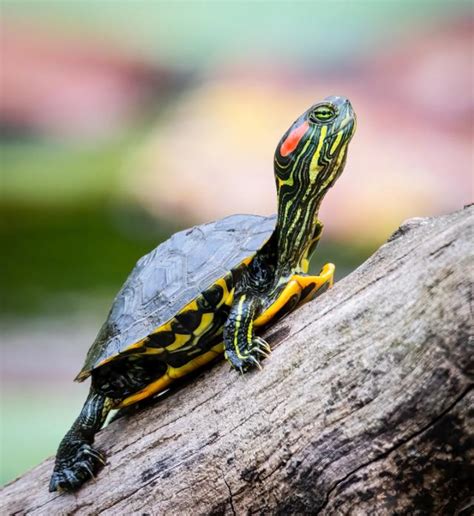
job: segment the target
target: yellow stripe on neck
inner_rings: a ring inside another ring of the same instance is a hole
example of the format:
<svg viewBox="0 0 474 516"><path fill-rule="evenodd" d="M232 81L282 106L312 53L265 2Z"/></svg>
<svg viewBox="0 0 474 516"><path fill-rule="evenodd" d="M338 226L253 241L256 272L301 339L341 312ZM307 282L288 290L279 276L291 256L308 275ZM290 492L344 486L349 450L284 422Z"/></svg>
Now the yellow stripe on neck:
<svg viewBox="0 0 474 516"><path fill-rule="evenodd" d="M340 130L337 134L337 135L331 147L330 152L331 155L334 154L340 143L343 135L343 130Z"/></svg>

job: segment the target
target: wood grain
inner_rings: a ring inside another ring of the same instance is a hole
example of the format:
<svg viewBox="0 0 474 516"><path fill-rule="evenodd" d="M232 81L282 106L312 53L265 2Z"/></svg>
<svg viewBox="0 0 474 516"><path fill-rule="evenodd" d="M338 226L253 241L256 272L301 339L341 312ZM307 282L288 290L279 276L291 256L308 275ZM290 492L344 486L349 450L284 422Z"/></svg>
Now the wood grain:
<svg viewBox="0 0 474 516"><path fill-rule="evenodd" d="M365 263L328 292L279 323L266 334L274 349L263 370L239 376L222 361L152 406L114 421L97 436L97 446L107 452L108 463L95 479L75 494L48 493L48 482L53 466L52 457L2 489L0 507L1 514L140 514L144 515L205 514L467 514L472 503L469 480L474 478L473 405L473 354L470 312L472 273L472 206L443 217L409 220Z"/></svg>

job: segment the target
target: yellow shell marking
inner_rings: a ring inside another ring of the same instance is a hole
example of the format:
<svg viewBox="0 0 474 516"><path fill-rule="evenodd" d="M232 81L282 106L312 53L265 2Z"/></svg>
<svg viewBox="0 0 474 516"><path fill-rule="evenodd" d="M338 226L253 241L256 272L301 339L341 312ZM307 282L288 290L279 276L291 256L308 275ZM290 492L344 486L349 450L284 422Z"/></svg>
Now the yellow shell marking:
<svg viewBox="0 0 474 516"><path fill-rule="evenodd" d="M179 368L168 366L167 372L161 377L148 385L143 389L123 400L116 408L123 408L167 389L173 381L186 375L200 367L208 363L223 353L224 349L222 341L207 352L191 360ZM258 327L263 325L270 321L285 305L290 299L295 294L299 295L304 288L311 284L314 284L314 291L309 294L305 301L310 300L320 287L326 283L332 284L334 272L335 268L333 264L326 264L323 268L319 276L306 276L296 275L292 276L290 280L276 301L262 314L253 322L254 326ZM233 297L233 290L228 295L226 301ZM177 335L182 345L181 337L191 337L192 336ZM244 299L241 299L238 304L243 303ZM174 342L171 346L175 346ZM169 345L166 349L170 349Z"/></svg>
<svg viewBox="0 0 474 516"><path fill-rule="evenodd" d="M192 360L180 368L174 368L169 366L167 371L162 377L146 386L145 388L130 396L124 399L116 408L122 408L135 403L167 389L174 380L184 376L201 366L213 360L223 352L223 344L221 343L214 346L211 350Z"/></svg>
<svg viewBox="0 0 474 516"><path fill-rule="evenodd" d="M175 341L171 344L163 348L150 347L146 345L148 336L124 348L124 352L144 347L146 348L145 355L154 355L162 353L166 350L171 351L175 351L185 345L195 336L200 336L209 326L213 318L213 314L202 314L202 319L198 328L190 335L175 334ZM230 292L225 281L227 275L213 282L223 289L223 295L217 306L219 308L225 304L229 306L233 303L234 288ZM172 332L172 323L175 319L175 316L154 330L151 334L156 334L163 331L168 331ZM179 310L178 315L189 310L199 310L196 298ZM114 355L105 359L95 366L95 368L100 367L116 359L120 354ZM243 265L248 265L253 258L253 255L243 260ZM78 379L82 380L89 376L90 372L86 374L79 375Z"/></svg>
<svg viewBox="0 0 474 516"><path fill-rule="evenodd" d="M193 335L198 337L202 335L209 327L212 323L214 316L212 313L203 313L201 317L201 322L199 326L193 331Z"/></svg>
<svg viewBox="0 0 474 516"><path fill-rule="evenodd" d="M188 334L175 334L175 341L171 344L165 347L166 350L171 351L175 351L181 348L187 344L188 343L189 343L193 336Z"/></svg>

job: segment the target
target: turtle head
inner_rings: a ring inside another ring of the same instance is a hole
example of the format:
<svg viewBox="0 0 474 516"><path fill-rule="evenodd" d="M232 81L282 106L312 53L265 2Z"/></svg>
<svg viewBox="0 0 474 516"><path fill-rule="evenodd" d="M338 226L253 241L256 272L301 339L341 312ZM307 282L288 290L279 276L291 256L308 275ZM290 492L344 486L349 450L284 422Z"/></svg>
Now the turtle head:
<svg viewBox="0 0 474 516"><path fill-rule="evenodd" d="M280 199L283 194L291 202L301 202L295 197L309 196L316 198L320 202L327 191L334 183L341 173L344 167L348 145L355 131L356 125L356 117L349 100L343 97L331 96L312 106L297 119L283 136L276 149L274 165L278 192Z"/></svg>
<svg viewBox="0 0 474 516"><path fill-rule="evenodd" d="M275 152L274 165L278 196L278 216L277 227L279 256L282 263L287 263L293 269L309 251L316 227L319 223L317 217L320 204L325 194L333 185L342 172L345 164L348 145L355 131L356 125L356 116L348 99L337 96L331 96L312 106L295 121L281 139Z"/></svg>

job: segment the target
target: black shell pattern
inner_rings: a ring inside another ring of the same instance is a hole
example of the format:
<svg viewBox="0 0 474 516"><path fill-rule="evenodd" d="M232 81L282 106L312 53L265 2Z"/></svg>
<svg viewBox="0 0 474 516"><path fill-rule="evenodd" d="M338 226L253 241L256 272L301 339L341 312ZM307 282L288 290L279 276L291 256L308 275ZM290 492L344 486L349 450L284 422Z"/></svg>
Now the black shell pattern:
<svg viewBox="0 0 474 516"><path fill-rule="evenodd" d="M175 234L148 254L140 258L113 302L109 315L89 351L80 375L89 372L101 362L116 355L129 346L143 339L163 324L169 321L176 313L231 270L241 264L244 259L252 255L267 241L275 227L276 216L267 217L254 215L233 215L217 221L193 227Z"/></svg>

